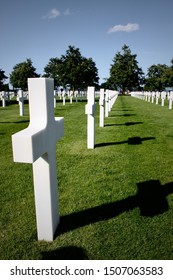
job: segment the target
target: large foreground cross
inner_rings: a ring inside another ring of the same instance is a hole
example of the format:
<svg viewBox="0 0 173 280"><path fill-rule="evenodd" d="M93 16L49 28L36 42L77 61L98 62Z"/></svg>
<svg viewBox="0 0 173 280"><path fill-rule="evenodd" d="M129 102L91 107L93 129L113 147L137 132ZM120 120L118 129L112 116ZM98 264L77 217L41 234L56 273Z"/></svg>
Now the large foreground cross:
<svg viewBox="0 0 173 280"><path fill-rule="evenodd" d="M59 222L58 203L57 181L56 164L56 142L64 135L64 119L60 117L58 118L54 118L54 104L53 100L54 96L54 84L53 79L43 78L30 78L28 81L29 99L30 123L28 127L22 131L12 135L13 157L15 162L33 163L34 190L35 194L36 216L38 240L53 241L54 234Z"/></svg>

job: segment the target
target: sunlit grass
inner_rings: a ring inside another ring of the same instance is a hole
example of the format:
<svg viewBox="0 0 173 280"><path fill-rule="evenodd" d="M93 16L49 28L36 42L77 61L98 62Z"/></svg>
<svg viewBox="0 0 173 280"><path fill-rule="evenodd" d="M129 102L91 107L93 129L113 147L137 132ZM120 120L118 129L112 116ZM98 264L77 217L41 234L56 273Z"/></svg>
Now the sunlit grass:
<svg viewBox="0 0 173 280"><path fill-rule="evenodd" d="M1 241L0 254L0 259L136 259L173 259L173 218L172 214L173 204L173 111L169 110L167 100L164 107L129 97L119 96L111 111L109 118L105 118L105 128L99 128L99 106L97 102L96 121L96 145L94 150L87 150L86 135L86 127L85 102L66 103L64 107L61 102L57 102L57 107L55 111L55 116L64 116L65 122L65 134L63 138L57 145L57 168L60 215L60 225L56 234L55 240L51 243L37 241L32 173L32 166L28 164L13 163L11 143L11 134L21 130L28 126L29 117L28 112L28 105L25 105L25 117L19 117L19 109L17 104L10 104L5 108L0 107L0 169L1 175L0 188L1 206L0 227L0 237Z"/></svg>

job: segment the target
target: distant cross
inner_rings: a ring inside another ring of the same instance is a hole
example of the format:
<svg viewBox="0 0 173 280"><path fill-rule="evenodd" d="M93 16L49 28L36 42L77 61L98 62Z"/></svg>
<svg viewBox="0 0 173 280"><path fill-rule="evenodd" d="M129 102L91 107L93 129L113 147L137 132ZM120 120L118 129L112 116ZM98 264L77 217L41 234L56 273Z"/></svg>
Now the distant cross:
<svg viewBox="0 0 173 280"><path fill-rule="evenodd" d="M18 95L17 99L19 103L19 106L20 116L24 116L24 101L26 98L24 95L23 90L20 90L18 91Z"/></svg>
<svg viewBox="0 0 173 280"><path fill-rule="evenodd" d="M35 194L36 216L38 240L53 241L54 234L59 222L58 203L57 181L56 164L56 142L63 136L64 130L64 118L54 118L54 104L53 100L54 96L54 84L53 79L43 78L29 78L28 81L29 99L30 123L28 127L22 131L12 135L13 157L15 162L33 163L34 190Z"/></svg>
<svg viewBox="0 0 173 280"><path fill-rule="evenodd" d="M109 90L106 90L105 99L105 117L108 117L109 113Z"/></svg>
<svg viewBox="0 0 173 280"><path fill-rule="evenodd" d="M153 92L151 93L152 97L152 103L154 103L155 93L156 92Z"/></svg>
<svg viewBox="0 0 173 280"><path fill-rule="evenodd" d="M6 107L6 94L3 90L1 94L2 103L2 107Z"/></svg>
<svg viewBox="0 0 173 280"><path fill-rule="evenodd" d="M88 87L87 92L87 98L88 102L85 106L85 114L87 114L87 148L90 149L94 149L95 141L95 116L94 116L96 108L95 99L95 87Z"/></svg>
<svg viewBox="0 0 173 280"><path fill-rule="evenodd" d="M100 127L104 127L104 98L105 92L104 94L104 89L100 89L100 97L99 101L100 109L100 121L99 125Z"/></svg>
<svg viewBox="0 0 173 280"><path fill-rule="evenodd" d="M166 97L166 92L161 92L161 97L162 103L161 101L161 106L164 106L164 102Z"/></svg>
<svg viewBox="0 0 173 280"><path fill-rule="evenodd" d="M54 90L54 108L56 108L56 100L57 94L56 90Z"/></svg>
<svg viewBox="0 0 173 280"><path fill-rule="evenodd" d="M169 109L172 109L172 105L173 97L173 91L171 91L169 97Z"/></svg>
<svg viewBox="0 0 173 280"><path fill-rule="evenodd" d="M158 105L158 103L160 96L160 92L156 92L156 105Z"/></svg>

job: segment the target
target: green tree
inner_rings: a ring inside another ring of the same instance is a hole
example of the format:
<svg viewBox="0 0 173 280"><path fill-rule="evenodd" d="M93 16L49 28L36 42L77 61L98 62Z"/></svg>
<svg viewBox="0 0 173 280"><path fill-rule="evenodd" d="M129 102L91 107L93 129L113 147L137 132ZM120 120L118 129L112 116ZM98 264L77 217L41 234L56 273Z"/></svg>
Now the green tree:
<svg viewBox="0 0 173 280"><path fill-rule="evenodd" d="M93 86L98 87L98 80L99 82L98 74L98 70L95 63L91 58L86 59L88 58L83 57L79 68L79 75L80 79L79 84L79 88L84 89L88 87L86 86Z"/></svg>
<svg viewBox="0 0 173 280"><path fill-rule="evenodd" d="M122 48L121 52L118 52L115 56L113 60L113 64L111 65L110 72L110 77L107 82L108 86L112 88L119 89L124 93L128 91L137 90L138 90L143 83L144 78L144 74L142 70L138 65L138 63L136 59L137 55L136 54L132 54L130 48L126 45L125 44Z"/></svg>
<svg viewBox="0 0 173 280"><path fill-rule="evenodd" d="M95 64L91 58L88 59L82 56L80 52L79 48L75 48L74 46L69 46L67 50L65 55L63 55L59 58L51 58L49 62L44 69L45 74L43 75L47 77L51 77L55 79L55 86L60 86L60 85L64 87L69 86L71 90L79 89L83 89L90 85L96 86L98 83L98 71Z"/></svg>
<svg viewBox="0 0 173 280"><path fill-rule="evenodd" d="M27 59L27 60L21 63L17 64L13 67L13 70L11 74L10 75L10 82L13 86L13 87L18 89L27 90L27 79L29 78L33 78L41 76L36 73L36 69L33 65L31 59Z"/></svg>
<svg viewBox="0 0 173 280"><path fill-rule="evenodd" d="M58 58L51 58L49 62L45 67L44 69L45 75L44 73L43 77L47 77L55 79L54 80L54 85L55 87L59 87L61 84L59 74L61 70L61 66L62 64L60 59Z"/></svg>
<svg viewBox="0 0 173 280"><path fill-rule="evenodd" d="M166 87L173 88L173 58L171 61L171 66L167 67L163 73L161 79L163 83L165 86Z"/></svg>
<svg viewBox="0 0 173 280"><path fill-rule="evenodd" d="M4 84L4 80L5 80L9 77L5 76L5 70L4 72L1 68L0 71L0 91L4 90L5 85Z"/></svg>
<svg viewBox="0 0 173 280"><path fill-rule="evenodd" d="M148 68L147 77L145 81L145 85L144 89L146 90L155 91L160 91L164 90L167 85L168 87L168 82L170 74L169 75L170 70L168 66L164 64L156 64L158 65L153 65Z"/></svg>

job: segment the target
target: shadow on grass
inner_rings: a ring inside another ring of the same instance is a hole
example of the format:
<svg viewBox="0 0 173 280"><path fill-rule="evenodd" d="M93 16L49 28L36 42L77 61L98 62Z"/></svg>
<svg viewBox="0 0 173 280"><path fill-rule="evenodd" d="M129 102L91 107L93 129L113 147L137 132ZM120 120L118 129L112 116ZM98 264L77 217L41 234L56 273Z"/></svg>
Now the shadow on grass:
<svg viewBox="0 0 173 280"><path fill-rule="evenodd" d="M12 105L16 105L20 103L17 100L10 100L10 101L8 101L6 100L6 106L4 108ZM24 100L24 105L29 104L29 100L28 99ZM1 103L0 103L0 106L1 106ZM1 102L3 102L1 101Z"/></svg>
<svg viewBox="0 0 173 280"><path fill-rule="evenodd" d="M143 141L153 140L156 138L154 137L147 137L143 138L139 137L131 137L133 138L129 138L127 141L115 142L103 143L95 144L95 148L107 146L116 145L122 144L137 145L142 144Z"/></svg>
<svg viewBox="0 0 173 280"><path fill-rule="evenodd" d="M0 122L0 123L4 124L3 123L5 124L6 123L28 123L30 121L28 120L20 120L22 121L10 122Z"/></svg>
<svg viewBox="0 0 173 280"><path fill-rule="evenodd" d="M132 116L136 116L136 114L130 114L124 113L126 114L118 114L114 115L113 113L110 117L109 115L109 118L115 117L113 118L122 116L127 117ZM129 111L129 110L128 109L128 111Z"/></svg>
<svg viewBox="0 0 173 280"><path fill-rule="evenodd" d="M143 122L127 122L123 124L106 124L105 127L108 126L125 126L123 125L127 126L130 126L138 124L143 124Z"/></svg>
<svg viewBox="0 0 173 280"><path fill-rule="evenodd" d="M116 112L129 111L134 111L134 110L130 108L131 109L113 109L112 112Z"/></svg>
<svg viewBox="0 0 173 280"><path fill-rule="evenodd" d="M63 247L53 251L43 252L42 253L42 259L45 260L86 260L88 259L86 254L83 249L75 246L70 246L66 247Z"/></svg>
<svg viewBox="0 0 173 280"><path fill-rule="evenodd" d="M79 97L77 100L77 102L75 98L74 97L71 104L75 103L73 104L75 104L79 102L80 104L82 102L87 103L87 97L83 98L82 101ZM57 98L56 103L63 103L63 99L58 99ZM70 103L70 99L68 97L65 101L66 103Z"/></svg>
<svg viewBox="0 0 173 280"><path fill-rule="evenodd" d="M173 183L169 183L162 186L159 180L149 180L151 181L141 182L137 184L137 191L136 195L128 197L119 201L109 203L87 209L74 213L69 214L61 217L60 220L60 224L54 237L61 234L78 228L84 226L101 221L110 220L108 219L114 218L122 213L132 210L137 207L139 207L141 216L152 217L163 213L169 209L169 206L167 200L167 196L173 193Z"/></svg>

